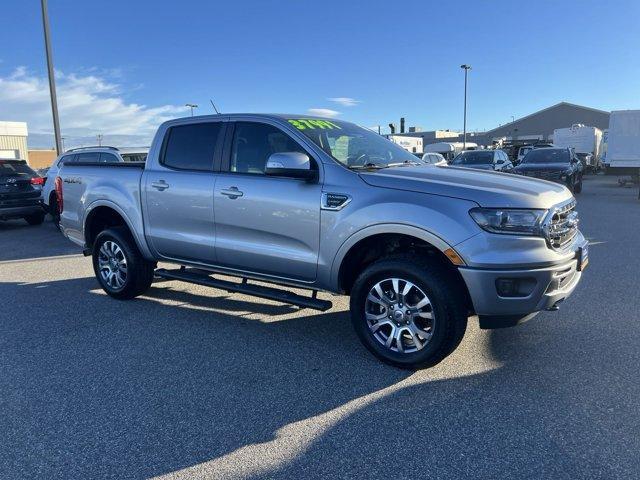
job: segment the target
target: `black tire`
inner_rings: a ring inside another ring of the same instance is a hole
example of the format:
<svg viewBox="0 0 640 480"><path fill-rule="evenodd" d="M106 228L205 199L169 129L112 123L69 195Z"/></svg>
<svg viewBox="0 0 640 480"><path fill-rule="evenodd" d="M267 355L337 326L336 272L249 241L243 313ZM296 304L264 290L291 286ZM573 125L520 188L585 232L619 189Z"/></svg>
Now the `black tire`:
<svg viewBox="0 0 640 480"><path fill-rule="evenodd" d="M55 196L56 195L52 195L49 204L49 214L51 215L53 222L58 229L60 229L60 214L58 210L57 200Z"/></svg>
<svg viewBox="0 0 640 480"><path fill-rule="evenodd" d="M39 212L24 217L24 218L29 225L41 225L44 221L45 217L45 213L43 212Z"/></svg>
<svg viewBox="0 0 640 480"><path fill-rule="evenodd" d="M351 318L355 331L365 347L383 362L400 368L413 369L429 367L438 363L454 351L462 339L466 330L468 312L463 295L456 288L457 283L452 272L441 266L430 262L423 258L406 255L394 255L379 260L370 265L359 275L352 289L350 304ZM431 338L422 349L411 353L396 352L384 345L371 333L365 315L366 298L375 284L386 278L401 278L411 282L424 291L431 301L435 320Z"/></svg>
<svg viewBox="0 0 640 480"><path fill-rule="evenodd" d="M580 175L578 183L575 184L573 189L573 193L578 194L582 193L583 181L582 175L581 177Z"/></svg>
<svg viewBox="0 0 640 480"><path fill-rule="evenodd" d="M94 272L98 281L105 292L113 298L124 300L133 298L146 292L150 286L153 280L154 270L155 264L145 259L140 252L128 229L124 227L115 227L103 231L97 236L93 246L93 264ZM109 284L101 275L99 265L100 250L105 242L111 242L116 244L122 252L126 261L126 274L123 285L117 288Z"/></svg>

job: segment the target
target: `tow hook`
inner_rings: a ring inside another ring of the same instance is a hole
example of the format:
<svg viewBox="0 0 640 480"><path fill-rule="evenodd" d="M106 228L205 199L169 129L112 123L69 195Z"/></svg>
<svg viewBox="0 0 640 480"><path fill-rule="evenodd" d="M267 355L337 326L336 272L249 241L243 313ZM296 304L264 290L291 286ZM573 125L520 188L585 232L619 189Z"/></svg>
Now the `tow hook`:
<svg viewBox="0 0 640 480"><path fill-rule="evenodd" d="M560 304L562 300L561 300L557 302L552 306L546 309L546 311L558 311L560 308L559 304Z"/></svg>

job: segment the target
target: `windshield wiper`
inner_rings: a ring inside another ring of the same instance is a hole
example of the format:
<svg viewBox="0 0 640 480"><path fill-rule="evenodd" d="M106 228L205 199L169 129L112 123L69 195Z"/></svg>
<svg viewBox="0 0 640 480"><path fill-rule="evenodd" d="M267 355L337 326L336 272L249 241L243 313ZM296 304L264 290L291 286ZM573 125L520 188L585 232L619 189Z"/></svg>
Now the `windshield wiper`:
<svg viewBox="0 0 640 480"><path fill-rule="evenodd" d="M362 165L356 165L350 166L347 168L352 169L367 169L365 170L372 169L380 169L387 168L387 165L382 165L370 162Z"/></svg>
<svg viewBox="0 0 640 480"><path fill-rule="evenodd" d="M410 161L406 160L407 161L401 162L390 163L386 166L391 167L395 167L414 166L418 166L423 165L419 162Z"/></svg>

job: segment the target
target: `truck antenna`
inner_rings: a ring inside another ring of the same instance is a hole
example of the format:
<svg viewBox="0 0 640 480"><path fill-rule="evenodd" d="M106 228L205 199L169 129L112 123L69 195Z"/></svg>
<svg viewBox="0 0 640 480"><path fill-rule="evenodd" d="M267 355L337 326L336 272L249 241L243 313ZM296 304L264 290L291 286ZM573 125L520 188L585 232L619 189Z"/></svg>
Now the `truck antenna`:
<svg viewBox="0 0 640 480"><path fill-rule="evenodd" d="M213 108L216 113L216 114L220 114L220 113L216 107L213 101L212 100L211 98L210 101L210 102Z"/></svg>

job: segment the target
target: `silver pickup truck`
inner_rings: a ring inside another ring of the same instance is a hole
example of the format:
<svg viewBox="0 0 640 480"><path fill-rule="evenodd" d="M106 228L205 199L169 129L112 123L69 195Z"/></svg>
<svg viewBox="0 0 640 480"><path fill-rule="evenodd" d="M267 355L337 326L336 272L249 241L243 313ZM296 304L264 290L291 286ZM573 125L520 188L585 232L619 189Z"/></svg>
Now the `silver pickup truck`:
<svg viewBox="0 0 640 480"><path fill-rule="evenodd" d="M63 233L92 256L95 273L102 288L113 297L125 300L145 293L156 275L325 311L332 302L317 297L317 290L350 295L351 322L364 345L381 360L397 366L411 368L433 365L451 353L463 338L469 316L477 315L482 329L517 325L543 310L553 310L574 291L588 260L587 242L579 230L574 198L566 187L545 181L492 172L427 165L405 150L371 131L343 121L292 115L235 114L184 118L163 123L155 136L146 163L99 164L82 161L61 166L55 188ZM287 286L311 290L309 296L287 290ZM176 264L176 269L157 268L158 261Z"/></svg>

